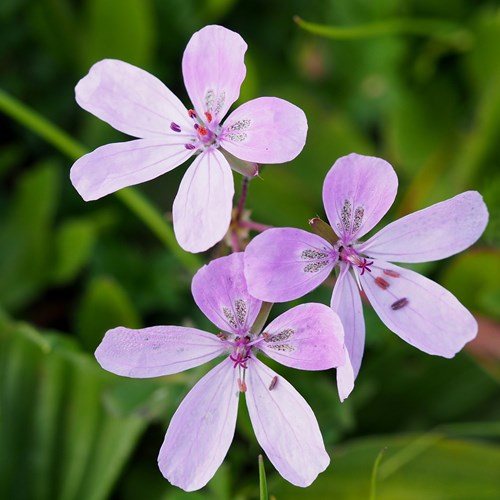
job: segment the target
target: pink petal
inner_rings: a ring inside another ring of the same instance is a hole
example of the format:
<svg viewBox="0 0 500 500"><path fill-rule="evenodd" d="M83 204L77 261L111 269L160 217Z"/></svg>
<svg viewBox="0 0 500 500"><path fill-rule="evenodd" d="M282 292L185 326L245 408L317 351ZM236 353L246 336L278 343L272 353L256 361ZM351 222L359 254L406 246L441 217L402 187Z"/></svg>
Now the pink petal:
<svg viewBox="0 0 500 500"><path fill-rule="evenodd" d="M329 275L338 258L338 254L328 242L320 237L302 230L289 228L274 228L265 231L256 237L250 242L245 251L245 271L249 292L254 296L262 300L270 302L284 302L301 297L321 284Z"/></svg>
<svg viewBox="0 0 500 500"><path fill-rule="evenodd" d="M158 464L163 476L173 484L187 491L192 491L202 488L213 476L223 461L234 436L239 396L237 385L237 370L233 369L231 361L227 358L202 378L187 395L173 416L158 457Z"/></svg>
<svg viewBox="0 0 500 500"><path fill-rule="evenodd" d="M344 340L347 353L346 363L337 369L337 382L338 390L341 401L343 401L348 397L354 386L354 381L359 371L363 355L365 339L365 326L361 299L358 287L354 278L351 274L347 265L341 264L341 271L334 288L331 303L332 309L337 312L342 322L344 329Z"/></svg>
<svg viewBox="0 0 500 500"><path fill-rule="evenodd" d="M417 273L383 261L374 261L371 273L365 273L360 277L363 288L370 302L385 325L408 343L427 353L449 358L454 356L464 345L477 335L477 323L468 310L448 291L436 283ZM379 284L382 278L385 282L383 288ZM384 270L393 275L388 275Z"/></svg>
<svg viewBox="0 0 500 500"><path fill-rule="evenodd" d="M95 353L96 358L100 365L106 370L119 375L136 378L142 378L155 377L174 374L205 363L222 354L226 349L222 342L214 335L207 332L191 328L171 326L158 326L135 330L119 327L108 331Z"/></svg>
<svg viewBox="0 0 500 500"><path fill-rule="evenodd" d="M234 191L234 183L232 173L227 161L218 150L209 150L199 155L186 172L182 180L176 197L173 204L173 221L176 237L181 247L189 252L201 252L206 250L222 239L228 230L231 218L232 202Z"/></svg>
<svg viewBox="0 0 500 500"><path fill-rule="evenodd" d="M75 91L77 103L83 108L120 131L135 137L144 138L156 138L175 134L170 127L173 121L182 128L192 129L192 124L188 117L187 110L176 96L158 79L146 71L119 60L106 59L94 64L87 75L77 83Z"/></svg>
<svg viewBox="0 0 500 500"><path fill-rule="evenodd" d="M239 96L240 88L246 73L246 68L244 64L244 55L248 46L239 34L220 26L212 25L203 28L192 36L185 50L182 63L184 81L188 94L195 109L200 115L208 111L216 121L220 121Z"/></svg>
<svg viewBox="0 0 500 500"><path fill-rule="evenodd" d="M264 331L264 339L257 346L271 358L287 366L307 370L323 370L333 368L342 365L345 359L343 348L343 329L338 315L324 304L310 303L296 306L278 317L267 326Z"/></svg>
<svg viewBox="0 0 500 500"><path fill-rule="evenodd" d="M323 200L326 212L331 225L336 233L344 240L344 244L348 244L353 240L362 236L375 226L392 205L396 195L398 183L396 174L391 165L384 160L374 157L365 156L352 153L337 160L326 176L323 187Z"/></svg>
<svg viewBox="0 0 500 500"><path fill-rule="evenodd" d="M243 270L243 253L235 253L228 256L219 258L202 267L196 274L192 281L192 291L195 302L205 315L220 329L229 332L233 332L239 335L246 335L258 315L262 303L248 293Z"/></svg>
<svg viewBox="0 0 500 500"><path fill-rule="evenodd" d="M488 213L487 208L480 194L474 191L469 191L406 216L388 225L363 244L355 247L359 252L365 253L371 257L390 261L405 262L424 262L442 259L458 253L473 244L482 234L488 222Z"/></svg>
<svg viewBox="0 0 500 500"><path fill-rule="evenodd" d="M321 472L325 470L330 461L329 457L325 449L321 433L314 413L302 396L282 377L255 358L252 358L246 373L247 390L245 394L250 417L257 439L271 462L281 475L288 481L297 486L305 487L310 485Z"/></svg>
<svg viewBox="0 0 500 500"><path fill-rule="evenodd" d="M155 178L173 169L188 159L193 152L187 150L177 137L175 141L169 136L162 139L143 139L105 145L82 157L73 164L70 173L70 178L73 185L85 201L95 200L114 192L122 188L138 184Z"/></svg>
<svg viewBox="0 0 500 500"><path fill-rule="evenodd" d="M307 132L307 122L304 112L299 108L285 100L272 97L262 97L248 102L237 108L225 121L221 135L221 146L235 156L246 161L261 163L281 163L289 161L296 157L304 148Z"/></svg>

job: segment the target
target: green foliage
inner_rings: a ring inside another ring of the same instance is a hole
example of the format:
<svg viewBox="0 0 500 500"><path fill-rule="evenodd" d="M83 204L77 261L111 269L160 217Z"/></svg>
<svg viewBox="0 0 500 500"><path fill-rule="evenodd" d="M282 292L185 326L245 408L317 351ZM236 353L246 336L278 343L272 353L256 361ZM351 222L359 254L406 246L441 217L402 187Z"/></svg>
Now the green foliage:
<svg viewBox="0 0 500 500"><path fill-rule="evenodd" d="M228 251L222 244L204 256L188 255L177 246L171 227L171 207L184 166L144 185L92 203L83 203L67 179L71 162L94 146L128 139L79 108L74 101L74 85L97 60L106 57L119 58L153 72L188 105L181 72L182 51L194 30L215 22L239 32L247 42L247 75L238 103L266 94L282 97L304 109L310 126L305 150L289 164L263 166L260 177L251 181L247 206L256 222L306 228L309 217L324 216L321 195L323 177L337 158L352 151L384 157L394 165L401 181L398 197L387 221L469 189L480 189L489 208L490 224L476 247L453 258L419 267L420 271L449 288L479 319L479 337L452 361L430 356L412 349L385 328L371 308L366 305L367 347L355 391L343 405L338 402L334 373L299 372L269 363L299 389L316 413L333 463L306 491L285 483L264 456L270 497L283 498L410 500L444 499L477 500L500 498L499 402L500 268L500 72L499 68L500 12L496 1L286 0L245 2L234 0L5 0L0 3L0 55L2 131L0 147L0 308L28 322L24 323L0 316L0 497L16 500L51 499L245 500L259 498L258 447L245 405L240 405L236 436L226 461L206 488L190 495L170 486L157 470L156 457L169 420L188 389L206 372L207 367L166 378L142 381L115 377L102 370L91 355L108 328L177 323L217 332L195 307L190 290L191 275L205 262ZM324 285L296 303L274 306L271 317L305 300L329 303L332 288Z"/></svg>
<svg viewBox="0 0 500 500"><path fill-rule="evenodd" d="M431 433L421 436L397 436L362 439L346 444L333 453L334 465L319 477L307 491L308 497L321 499L340 498L347 500L356 500L370 497L370 475L374 462L382 450L386 449L378 468L376 491L376 500L420 500L424 499L493 500L500 494L500 478L498 474L498 465L500 461L500 447L478 441L450 438L441 433ZM304 498L302 490L281 481L270 486L270 490L276 497L292 500Z"/></svg>
<svg viewBox="0 0 500 500"><path fill-rule="evenodd" d="M14 500L31 498L56 500L68 499L97 500L107 498L113 484L147 424L149 416L147 412L123 411L118 414L107 409L103 397L118 383L123 385L127 382L100 369L94 359L82 353L74 342L59 334L43 334L26 324L14 322L2 315L0 319L0 434L2 445L0 449L0 497ZM153 393L143 396L142 406L149 407Z"/></svg>

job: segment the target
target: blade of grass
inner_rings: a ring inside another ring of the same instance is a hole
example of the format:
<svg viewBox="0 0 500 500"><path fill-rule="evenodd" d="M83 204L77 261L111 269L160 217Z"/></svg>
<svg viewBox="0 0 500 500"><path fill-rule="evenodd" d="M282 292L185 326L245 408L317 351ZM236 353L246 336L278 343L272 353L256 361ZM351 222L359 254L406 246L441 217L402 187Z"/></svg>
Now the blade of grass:
<svg viewBox="0 0 500 500"><path fill-rule="evenodd" d="M47 119L36 112L4 91L0 88L0 111L38 135L72 160L76 160L88 152L85 147ZM114 194L139 218L143 221L146 225L190 272L194 272L201 266L201 262L196 255L185 252L178 244L172 229L159 211L141 194L135 188L126 188Z"/></svg>

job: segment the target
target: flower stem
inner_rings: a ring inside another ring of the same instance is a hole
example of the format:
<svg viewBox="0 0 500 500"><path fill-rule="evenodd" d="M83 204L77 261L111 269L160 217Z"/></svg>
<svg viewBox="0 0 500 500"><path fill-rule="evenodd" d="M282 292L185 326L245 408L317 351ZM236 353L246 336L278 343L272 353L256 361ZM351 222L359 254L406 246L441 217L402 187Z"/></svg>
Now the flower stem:
<svg viewBox="0 0 500 500"><path fill-rule="evenodd" d="M250 178L244 175L242 183L241 191L237 207L235 218L235 222L238 223L240 222L242 216L248 193L248 189Z"/></svg>
<svg viewBox="0 0 500 500"><path fill-rule="evenodd" d="M245 228L247 228L258 232L262 232L266 230L271 228L272 226L267 225L259 223L252 221L247 221L243 220L239 222L240 227Z"/></svg>
<svg viewBox="0 0 500 500"><path fill-rule="evenodd" d="M4 91L0 88L0 111L38 135L72 160L76 160L88 152L85 147L48 120ZM162 215L140 192L133 188L125 188L114 194L139 218L146 224L149 228L189 271L194 272L200 267L201 263L197 256L183 251L177 242L171 226L166 221Z"/></svg>

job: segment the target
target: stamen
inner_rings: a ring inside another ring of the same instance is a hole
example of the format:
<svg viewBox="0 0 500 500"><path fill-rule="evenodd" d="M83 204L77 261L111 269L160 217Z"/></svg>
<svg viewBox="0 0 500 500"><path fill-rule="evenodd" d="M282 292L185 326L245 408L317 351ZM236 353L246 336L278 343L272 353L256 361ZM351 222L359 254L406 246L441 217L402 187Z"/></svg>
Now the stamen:
<svg viewBox="0 0 500 500"><path fill-rule="evenodd" d="M175 132L181 132L181 127L177 124L175 122L171 122L170 127L171 130Z"/></svg>
<svg viewBox="0 0 500 500"><path fill-rule="evenodd" d="M193 119L196 119L197 118L197 114L196 113L193 109L189 109L188 112L189 117Z"/></svg>
<svg viewBox="0 0 500 500"><path fill-rule="evenodd" d="M406 306L409 302L407 298L401 298L392 304L391 307L392 310L398 310Z"/></svg>
<svg viewBox="0 0 500 500"><path fill-rule="evenodd" d="M219 332L217 335L217 336L220 340L225 341L228 339L228 335L222 332Z"/></svg>
<svg viewBox="0 0 500 500"><path fill-rule="evenodd" d="M398 272L391 270L387 269L383 269L383 273L387 275L395 278L400 277L400 274Z"/></svg>
<svg viewBox="0 0 500 500"><path fill-rule="evenodd" d="M375 279L375 283L382 289L384 290L388 288L389 287L389 283L384 279L381 277L376 277Z"/></svg>
<svg viewBox="0 0 500 500"><path fill-rule="evenodd" d="M363 275L365 271L372 272L372 270L368 267L372 265L373 265L374 261L368 262L366 258L362 258L364 259L358 263L357 266L358 267L362 270L361 272L361 276Z"/></svg>
<svg viewBox="0 0 500 500"><path fill-rule="evenodd" d="M211 124L211 122L213 118L212 119L212 114L208 111L204 113L206 118L209 124L210 122Z"/></svg>
<svg viewBox="0 0 500 500"><path fill-rule="evenodd" d="M269 386L269 391L273 390L276 386L278 381L278 376L274 376Z"/></svg>
<svg viewBox="0 0 500 500"><path fill-rule="evenodd" d="M197 149L196 148L196 146L192 145L194 144L188 143L184 145L186 149L191 150Z"/></svg>
<svg viewBox="0 0 500 500"><path fill-rule="evenodd" d="M207 127L201 126L197 127L195 126L199 135L202 136L206 136L208 132L206 128Z"/></svg>

